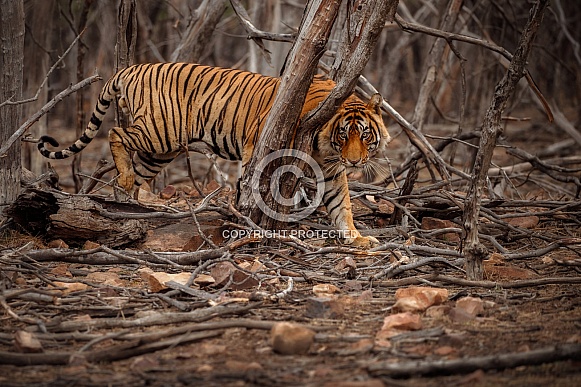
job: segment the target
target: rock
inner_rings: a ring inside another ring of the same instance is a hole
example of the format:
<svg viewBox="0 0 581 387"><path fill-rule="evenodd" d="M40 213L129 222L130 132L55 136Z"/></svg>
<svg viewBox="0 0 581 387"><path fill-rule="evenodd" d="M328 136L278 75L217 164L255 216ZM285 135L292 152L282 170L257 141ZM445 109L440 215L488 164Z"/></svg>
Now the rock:
<svg viewBox="0 0 581 387"><path fill-rule="evenodd" d="M450 309L448 315L451 321L458 323L466 323L472 321L476 317L472 315L467 312L463 309L456 307Z"/></svg>
<svg viewBox="0 0 581 387"><path fill-rule="evenodd" d="M141 271L142 277L147 281L150 292L156 293L169 288L165 284L172 281L185 285L188 281L192 274L188 272L173 273L159 272L151 272Z"/></svg>
<svg viewBox="0 0 581 387"><path fill-rule="evenodd" d="M446 305L438 305L430 307L426 310L426 317L428 317L433 318L438 320L441 319L448 314L451 308L450 306Z"/></svg>
<svg viewBox="0 0 581 387"><path fill-rule="evenodd" d="M339 298L333 297L312 297L307 300L306 309L305 313L307 317L312 318L335 319L341 318L344 314L345 308L344 302L342 302Z"/></svg>
<svg viewBox="0 0 581 387"><path fill-rule="evenodd" d="M59 294L66 295L73 292L85 290L89 288L89 286L83 283L73 282L67 282L53 281L54 286L61 288L64 288L64 290L59 290L57 291Z"/></svg>
<svg viewBox="0 0 581 387"><path fill-rule="evenodd" d="M391 315L384 318L384 323L381 329L384 330L390 329L407 330L417 330L421 329L422 325L420 315L408 312L404 312Z"/></svg>
<svg viewBox="0 0 581 387"><path fill-rule="evenodd" d="M39 353L44 351L42 345L36 336L32 333L20 330L15 333L14 338L14 343L17 351L23 353Z"/></svg>
<svg viewBox="0 0 581 387"><path fill-rule="evenodd" d="M410 312L427 310L426 309L431 306L440 304L446 301L448 297L448 290L443 288L423 287L410 287L406 288L401 288L397 290L395 295L396 299L396 302L393 307L394 311Z"/></svg>
<svg viewBox="0 0 581 387"><path fill-rule="evenodd" d="M540 219L538 216L523 216L521 217L514 217L507 220L507 223L515 227L525 228L528 229L532 229L538 226Z"/></svg>
<svg viewBox="0 0 581 387"><path fill-rule="evenodd" d="M332 284L318 284L313 286L313 293L318 297L329 297L340 292L340 289L336 286Z"/></svg>
<svg viewBox="0 0 581 387"><path fill-rule="evenodd" d="M175 195L177 190L176 190L175 186L171 185L167 185L160 193L160 198L165 199L169 199L173 197Z"/></svg>
<svg viewBox="0 0 581 387"><path fill-rule="evenodd" d="M72 277L72 275L69 270L69 264L67 264L63 263L58 265L52 269L51 269L50 273L57 276L66 277Z"/></svg>
<svg viewBox="0 0 581 387"><path fill-rule="evenodd" d="M484 303L482 299L474 297L464 297L456 300L456 308L460 308L470 315L474 317L481 315L484 311Z"/></svg>
<svg viewBox="0 0 581 387"><path fill-rule="evenodd" d="M210 274L215 280L214 286L218 287L221 286L225 286L230 280L232 277L232 281L229 286L229 289L236 290L248 289L258 285L258 280L249 274L238 269L230 262L220 262L211 268Z"/></svg>
<svg viewBox="0 0 581 387"><path fill-rule="evenodd" d="M315 335L314 331L301 325L287 322L282 322L274 325L271 331L271 343L274 351L280 354L287 355L293 355L306 354L310 348L314 340Z"/></svg>
<svg viewBox="0 0 581 387"><path fill-rule="evenodd" d="M68 249L69 247L69 245L65 243L62 239L55 239L48 242L47 246L50 248L61 248Z"/></svg>
<svg viewBox="0 0 581 387"><path fill-rule="evenodd" d="M436 218L428 217L422 218L421 229L427 231L434 230L438 230L446 228L458 228L459 226L453 222L449 220L444 220ZM460 238L459 234L455 232L447 232L449 233L438 234L437 237L438 239L445 240L451 242L459 242Z"/></svg>
<svg viewBox="0 0 581 387"><path fill-rule="evenodd" d="M97 243L87 240L84 244L82 248L84 250L90 250L98 248L100 245Z"/></svg>

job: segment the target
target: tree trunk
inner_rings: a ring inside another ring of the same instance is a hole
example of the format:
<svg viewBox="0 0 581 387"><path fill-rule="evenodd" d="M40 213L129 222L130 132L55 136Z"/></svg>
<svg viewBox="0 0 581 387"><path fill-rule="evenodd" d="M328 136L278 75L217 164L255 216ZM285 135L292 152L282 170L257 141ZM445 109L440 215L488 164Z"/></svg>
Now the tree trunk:
<svg viewBox="0 0 581 387"><path fill-rule="evenodd" d="M466 258L465 268L468 280L483 280L483 260L487 255L486 248L480 243L478 235L478 225L479 211L484 188L487 180L487 175L498 136L502 134L501 116L519 81L525 73L527 61L535 37L543 17L544 12L550 0L538 0L532 8L526 25L522 34L517 48L506 74L496 86L494 95L483 121L480 143L472 173L471 183L465 202L463 218L463 248Z"/></svg>
<svg viewBox="0 0 581 387"><path fill-rule="evenodd" d="M207 50L212 35L217 25L226 9L226 0L205 0L196 10L193 18L188 26L184 36L176 49L172 54L171 59L172 62L198 62L202 56Z"/></svg>
<svg viewBox="0 0 581 387"><path fill-rule="evenodd" d="M81 136L84 131L86 123L86 113L84 108L85 102L85 93L82 91L76 94L76 128L77 138ZM82 38L79 41L77 48L77 54L76 83L81 82L85 77L84 75L85 59L88 49L87 45ZM75 192L79 192L82 186L82 180L80 176L81 170L82 153L79 153L74 156L72 164L72 175L75 188ZM85 0L82 4L79 16L78 24L75 32L77 35L84 30L87 24L88 16L89 11L93 3L93 0Z"/></svg>
<svg viewBox="0 0 581 387"><path fill-rule="evenodd" d="M21 105L4 102L9 100L13 102L20 101L22 94L23 64L24 56L24 38L25 28L23 0L0 0L0 46L2 53L0 60L0 112L0 143L5 142L16 130L20 119ZM21 150L20 144L16 142L7 152L5 157L0 157L0 220L4 220L2 213L5 207L15 200L20 190Z"/></svg>
<svg viewBox="0 0 581 387"><path fill-rule="evenodd" d="M261 176L259 187L252 183L253 173L265 157L275 151L282 149L288 149L307 94L308 89L315 73L317 64L323 53L332 27L338 12L340 0L310 0L307 5L300 27L298 36L288 56L279 87L271 110L254 150L253 156L249 162L241 179L239 203L240 210L254 221L264 228L272 230L281 229L282 219L289 214L289 207L280 205L271 194L270 185L265 183L271 181L274 171L282 165L282 158L278 158L267 164ZM268 216L257 204L256 195L260 195L266 207L273 210L278 216Z"/></svg>
<svg viewBox="0 0 581 387"><path fill-rule="evenodd" d="M30 35L34 40L34 42L26 38L25 49L24 68L27 68L27 76L24 77L23 90L29 93L33 90L37 90L45 78L50 66L49 60L50 58L49 53L51 49L51 34L47 33L46 18L54 18L54 11L56 3L52 1L42 1L37 3L26 12L26 24ZM46 171L46 160L38 151L36 147L24 146L22 149L23 155L22 159L23 167L29 170L37 176ZM24 117L30 117L41 109L49 101L49 84L47 83L40 91L37 100L29 103L24 106ZM33 138L38 138L43 134L48 133L48 115L43 115L34 126L30 128L27 132ZM40 45L42 49L37 46Z"/></svg>
<svg viewBox="0 0 581 387"><path fill-rule="evenodd" d="M376 0L366 2L364 7L359 4L351 4L352 9L348 9L342 36L335 60L333 64L329 75L337 84L320 106L308 113L296 130L294 148L307 154L312 154L312 145L316 129L332 118L336 111L352 92L369 59L387 20L394 19L399 0ZM281 193L283 197L291 197L294 193L295 187L289 183L281 187ZM294 158L291 162L295 165L305 164Z"/></svg>

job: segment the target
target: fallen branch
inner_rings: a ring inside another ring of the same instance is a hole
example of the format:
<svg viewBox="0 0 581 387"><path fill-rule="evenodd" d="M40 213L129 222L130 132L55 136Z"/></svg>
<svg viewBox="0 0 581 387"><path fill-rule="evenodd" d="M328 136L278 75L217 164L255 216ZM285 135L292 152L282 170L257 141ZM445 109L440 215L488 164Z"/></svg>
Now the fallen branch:
<svg viewBox="0 0 581 387"><path fill-rule="evenodd" d="M23 124L19 128L0 148L0 157L5 157L8 150L17 139L36 122L44 115L50 111L53 107L67 96L90 84L102 79L98 74L94 74L78 83L69 87L58 94ZM35 140L31 142L38 142Z"/></svg>
<svg viewBox="0 0 581 387"><path fill-rule="evenodd" d="M384 362L371 364L366 368L374 375L384 375L394 377L403 377L423 375L460 374L468 373L479 369L486 370L500 370L508 368L513 368L521 366L534 365L559 361L578 359L581 355L581 344L559 344L550 347L519 353L502 354L478 357L450 360L399 362Z"/></svg>

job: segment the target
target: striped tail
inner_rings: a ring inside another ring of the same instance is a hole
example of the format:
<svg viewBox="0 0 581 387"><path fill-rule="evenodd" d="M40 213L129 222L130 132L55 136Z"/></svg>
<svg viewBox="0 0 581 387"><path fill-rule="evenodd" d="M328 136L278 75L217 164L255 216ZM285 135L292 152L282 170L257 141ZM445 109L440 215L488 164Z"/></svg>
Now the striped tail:
<svg viewBox="0 0 581 387"><path fill-rule="evenodd" d="M73 144L64 150L58 151L51 151L46 148L47 143L54 147L58 147L59 143L54 138L45 135L41 137L38 143L38 150L44 157L52 159L64 159L74 155L82 151L92 140L96 135L102 123L102 121L112 101L119 91L115 84L115 77L107 83L99 96L99 98L86 129L79 139Z"/></svg>

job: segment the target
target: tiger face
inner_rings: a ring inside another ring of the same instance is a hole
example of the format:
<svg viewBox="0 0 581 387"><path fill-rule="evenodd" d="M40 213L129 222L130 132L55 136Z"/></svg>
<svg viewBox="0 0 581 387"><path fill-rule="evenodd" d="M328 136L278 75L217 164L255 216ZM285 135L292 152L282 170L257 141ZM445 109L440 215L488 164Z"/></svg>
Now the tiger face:
<svg viewBox="0 0 581 387"><path fill-rule="evenodd" d="M367 171L373 168L371 159L389 142L390 137L382 119L380 108L382 103L382 97L378 94L374 94L366 104L353 97L349 98L336 113L319 134L318 145L326 168L338 171L345 169L349 171L356 169L363 169Z"/></svg>

